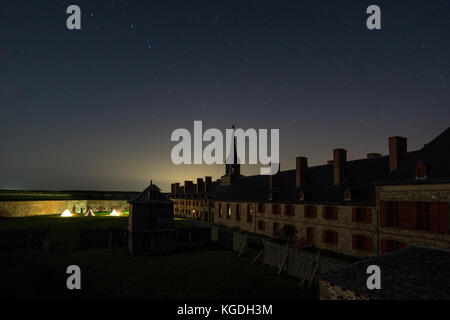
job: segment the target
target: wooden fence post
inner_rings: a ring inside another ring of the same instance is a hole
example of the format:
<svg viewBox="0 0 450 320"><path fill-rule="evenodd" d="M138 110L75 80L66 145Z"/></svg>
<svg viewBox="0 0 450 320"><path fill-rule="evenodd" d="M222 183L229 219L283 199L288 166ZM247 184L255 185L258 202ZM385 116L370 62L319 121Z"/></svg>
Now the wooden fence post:
<svg viewBox="0 0 450 320"><path fill-rule="evenodd" d="M265 241L263 238L263 247L261 251L260 249L260 251L257 255L252 262L253 265L257 260L263 253L265 248Z"/></svg>
<svg viewBox="0 0 450 320"><path fill-rule="evenodd" d="M279 267L278 274L281 274L282 269L286 262L289 254L289 241L286 245L285 252L283 259Z"/></svg>
<svg viewBox="0 0 450 320"><path fill-rule="evenodd" d="M240 257L243 253L246 247L247 247L248 241L248 232L247 234L246 232L245 237L244 243L241 248L238 256Z"/></svg>

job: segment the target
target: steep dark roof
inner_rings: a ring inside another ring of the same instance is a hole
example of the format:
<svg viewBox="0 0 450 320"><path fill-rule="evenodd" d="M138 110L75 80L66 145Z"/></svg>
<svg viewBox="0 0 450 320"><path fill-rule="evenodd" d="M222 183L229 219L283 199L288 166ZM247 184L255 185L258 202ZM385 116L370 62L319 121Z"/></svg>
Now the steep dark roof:
<svg viewBox="0 0 450 320"><path fill-rule="evenodd" d="M414 155L408 159L385 180L388 181L396 181L415 180L415 170L416 164L420 161L426 163L429 169L427 173L427 181L419 181L422 182L430 182L438 180L446 180L450 179L450 127L421 149L413 154Z"/></svg>
<svg viewBox="0 0 450 320"><path fill-rule="evenodd" d="M272 201L277 202L323 204L358 205L375 206L375 184L395 181L405 183L415 180L415 166L418 161L426 162L429 166L431 171L428 181L440 179L450 179L450 127L419 151L408 152L404 163L393 173L389 174L389 156L384 156L348 161L346 165L343 184L333 185L333 165L331 164L309 167L307 173L306 184L300 188L296 187L295 170L280 171L279 196ZM269 202L269 176L258 176L241 177L229 186L223 186L217 189L213 198L220 201ZM351 201L344 201L344 195L346 189L351 191ZM305 195L305 201L299 201L299 193L302 189Z"/></svg>
<svg viewBox="0 0 450 320"><path fill-rule="evenodd" d="M441 299L450 299L450 251L426 248L412 247L408 247L397 251L357 262L337 270L330 271L321 276L320 279L329 283L340 287L345 290L350 290L354 292L358 295L374 299L398 300L403 299L428 299L432 300ZM368 266L375 265L380 266L381 274L381 290L371 290L367 289L366 281L369 276L366 272Z"/></svg>
<svg viewBox="0 0 450 320"><path fill-rule="evenodd" d="M167 203L171 202L167 197L166 195L162 193L160 188L153 184L151 184L135 197L127 202L131 203L129 204L144 203L152 203L156 202L161 203L167 202Z"/></svg>
<svg viewBox="0 0 450 320"><path fill-rule="evenodd" d="M366 205L373 205L375 201L374 194L374 187L371 182L385 176L389 169L389 156L383 156L374 158L348 161L346 166L345 179L341 185L333 185L333 165L331 164L316 166L308 168L306 185L299 189L296 186L296 170L281 171L280 174L279 196L273 201L286 202L300 202L299 197L300 190L304 190L306 200L301 203L309 203L352 204L356 203ZM257 202L268 201L269 193L269 176L258 176L243 177L237 180L230 186L221 188L214 198L218 200L229 201L244 201ZM351 201L344 201L344 193L347 188L352 192Z"/></svg>
<svg viewBox="0 0 450 320"><path fill-rule="evenodd" d="M343 181L340 185L333 185L333 165L329 164L309 167L306 176L306 184L300 188L296 188L296 170L288 170L279 172L278 193L274 198L273 202L314 204L347 205L375 206L375 185L390 183L430 182L439 179L450 179L450 127L420 150L407 153L404 163L393 173L389 174L389 156L385 156L347 161ZM254 175L256 176L243 176L235 180L229 185L222 186L218 181L213 182L212 189L207 195L218 201L243 202L269 202L269 176ZM415 166L418 161L426 162L430 168L431 172L427 180L415 180ZM196 191L196 186L193 182L190 189L184 192L184 187L180 187L180 193L175 197L200 196ZM351 193L350 201L344 201L344 195L347 188ZM299 201L300 190L305 193L305 201Z"/></svg>

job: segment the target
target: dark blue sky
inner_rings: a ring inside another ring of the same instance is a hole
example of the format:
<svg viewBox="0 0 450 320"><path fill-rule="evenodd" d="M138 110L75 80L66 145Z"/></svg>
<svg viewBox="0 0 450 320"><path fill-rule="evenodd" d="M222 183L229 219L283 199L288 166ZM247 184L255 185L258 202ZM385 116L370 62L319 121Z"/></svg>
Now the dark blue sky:
<svg viewBox="0 0 450 320"><path fill-rule="evenodd" d="M217 0L191 1L16 1L2 1L0 16L2 45L0 52L0 188L141 190L151 179L166 190L171 182L209 175L218 178L224 171L224 166L174 166L170 160L170 133L178 127L193 131L193 120L202 120L205 128L229 128L233 123L242 128L280 128L281 169L293 168L298 155L307 156L311 165L320 164L332 158L332 148L347 148L349 159L364 157L367 152L387 153L387 137L393 135L408 136L409 150L418 149L450 125L450 4L449 0L419 1L343 1L302 1L280 0L275 1ZM82 12L82 30L69 32L66 27L66 7L71 4L80 5ZM370 31L366 28L366 7L371 4L380 5L382 13L382 30ZM243 167L244 175L258 172L259 166Z"/></svg>

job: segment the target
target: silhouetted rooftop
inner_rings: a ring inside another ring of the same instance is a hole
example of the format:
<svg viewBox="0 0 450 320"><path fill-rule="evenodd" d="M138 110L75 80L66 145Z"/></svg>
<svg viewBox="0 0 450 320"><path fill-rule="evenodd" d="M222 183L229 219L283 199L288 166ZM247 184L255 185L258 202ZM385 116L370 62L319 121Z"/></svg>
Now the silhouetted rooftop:
<svg viewBox="0 0 450 320"><path fill-rule="evenodd" d="M272 202L316 204L353 205L375 206L375 185L395 183L423 183L441 180L450 180L450 127L440 135L418 151L408 152L404 161L397 170L389 174L389 155L354 160L346 162L343 182L337 186L333 182L333 164L328 164L308 167L305 182L301 187L296 187L296 169L279 172L278 192ZM217 181L213 182L208 196L220 201L241 202L269 202L269 176L256 175L237 178L232 184L223 186ZM415 167L418 161L427 162L431 171L426 180L415 180ZM184 187L180 187L179 196L184 198L187 194L191 197L197 197L196 186L193 182L188 190L184 193ZM344 200L346 190L350 191L351 195L350 200ZM305 196L304 201L300 201L299 196L301 190Z"/></svg>
<svg viewBox="0 0 450 320"><path fill-rule="evenodd" d="M387 183L404 182L415 183L423 183L446 180L450 180L450 127L410 157L396 170L390 175L380 184ZM428 166L427 179L423 180L415 180L415 167L418 162L423 162Z"/></svg>
<svg viewBox="0 0 450 320"><path fill-rule="evenodd" d="M323 204L333 204L350 205L354 204L371 206L375 205L375 184L380 181L391 181L400 180L406 183L408 179L415 179L415 164L420 160L429 163L431 171L430 179L450 179L450 127L419 151L408 152L404 163L395 171L389 174L389 155L383 156L347 161L343 181L340 185L333 185L333 165L330 164L308 167L305 185L299 188L296 187L296 169L280 171L279 194L273 202ZM232 185L218 187L214 195L214 199L224 201L269 202L269 176L256 175L237 179ZM344 200L344 195L346 188L352 193L349 201ZM299 201L299 191L304 191L305 201Z"/></svg>
<svg viewBox="0 0 450 320"><path fill-rule="evenodd" d="M162 193L160 188L155 185L151 183L150 185L135 197L128 201L131 204L141 203L162 202L170 202L170 201L166 195Z"/></svg>

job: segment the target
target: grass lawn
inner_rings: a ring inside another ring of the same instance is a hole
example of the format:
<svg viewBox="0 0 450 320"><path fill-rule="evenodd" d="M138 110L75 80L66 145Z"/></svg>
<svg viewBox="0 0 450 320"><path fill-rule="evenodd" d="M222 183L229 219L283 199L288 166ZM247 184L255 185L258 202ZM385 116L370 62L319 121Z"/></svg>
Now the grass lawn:
<svg viewBox="0 0 450 320"><path fill-rule="evenodd" d="M48 216L37 216L21 218L0 218L0 230L11 229L42 229L59 230L85 228L125 228L128 224L128 216L112 217L105 215L99 215L94 217L76 216L63 218L58 215L50 215Z"/></svg>
<svg viewBox="0 0 450 320"><path fill-rule="evenodd" d="M126 228L128 224L128 217L127 215L116 217L112 217L105 213L104 214L100 213L93 217L87 217L80 215L64 218L59 215L36 216L20 218L0 218L0 230L11 229L44 229L57 230L85 228ZM174 218L174 224L175 228L187 228L197 225L197 222L189 219L178 218Z"/></svg>
<svg viewBox="0 0 450 320"><path fill-rule="evenodd" d="M208 247L202 251L179 252L166 256L130 257L126 248L101 249L65 252L39 253L4 252L0 254L2 262L0 266L0 297L27 299L37 298L41 299L56 298L129 299L133 298L146 299L293 299L312 299L314 294L299 287L299 280L277 275L275 271L264 265L251 265L249 258L241 258L231 251L219 250L213 247ZM66 289L66 267L73 264L80 266L82 273L82 290L70 291Z"/></svg>

